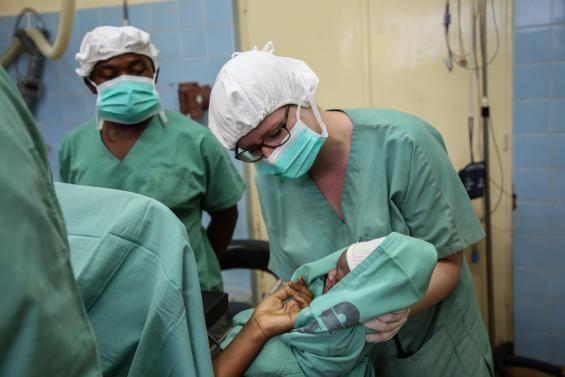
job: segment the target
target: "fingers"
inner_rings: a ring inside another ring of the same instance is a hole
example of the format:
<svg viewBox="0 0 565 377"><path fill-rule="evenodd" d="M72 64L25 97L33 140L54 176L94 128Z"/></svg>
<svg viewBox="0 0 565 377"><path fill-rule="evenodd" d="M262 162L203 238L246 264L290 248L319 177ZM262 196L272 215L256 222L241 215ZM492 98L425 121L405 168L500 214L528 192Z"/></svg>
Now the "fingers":
<svg viewBox="0 0 565 377"><path fill-rule="evenodd" d="M410 311L409 307L401 310L383 315L363 323L365 327L375 330L376 334L368 334L366 337L366 341L374 343L385 342L393 337L407 321Z"/></svg>
<svg viewBox="0 0 565 377"><path fill-rule="evenodd" d="M366 341L372 343L378 343L385 342L393 338L400 329L400 327L393 331L385 332L380 332L373 334L367 334L366 337Z"/></svg>

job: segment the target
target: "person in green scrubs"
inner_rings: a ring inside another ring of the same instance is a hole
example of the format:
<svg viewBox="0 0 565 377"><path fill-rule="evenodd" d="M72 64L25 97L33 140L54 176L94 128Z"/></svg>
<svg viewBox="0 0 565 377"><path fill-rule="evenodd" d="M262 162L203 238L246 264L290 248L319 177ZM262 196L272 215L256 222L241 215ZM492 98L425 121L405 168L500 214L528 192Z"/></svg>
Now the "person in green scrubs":
<svg viewBox="0 0 565 377"><path fill-rule="evenodd" d="M142 194L158 200L171 209L185 225L196 258L201 288L205 290L222 290L222 279L218 259L231 240L237 219L237 202L241 199L244 189L243 181L224 150L207 128L176 112L165 110L161 107L155 85L158 73L157 50L151 43L148 34L134 27L118 27L102 26L85 35L79 52L76 56L80 66L76 71L93 93L97 95L96 118L78 126L66 136L59 151L60 175L61 182L124 190ZM204 211L210 215L210 222L206 230L202 225L202 216Z"/></svg>
<svg viewBox="0 0 565 377"><path fill-rule="evenodd" d="M487 333L479 308L463 249L483 238L484 233L467 195L450 161L441 135L430 125L415 116L395 110L367 109L319 110L314 99L319 77L302 61L274 55L270 44L262 51L255 50L237 54L221 69L211 94L209 127L220 142L235 153L236 158L255 165L259 171L255 181L269 237L270 249L269 269L287 281L294 270L302 264L314 261L350 244L377 238L396 232L427 241L434 245L438 258L428 289L423 299L404 310L383 315L366 322L365 326L377 331L367 336L367 341L377 343L373 357L376 376L489 376L493 375L491 350ZM400 355L391 339L397 333L405 354Z"/></svg>
<svg viewBox="0 0 565 377"><path fill-rule="evenodd" d="M2 211L0 218L0 285L3 289L0 298L0 376L59 376L66 377L85 376L101 376L98 366L96 343L71 268L69 250L63 218L54 192L52 178L47 156L47 148L26 105L4 69L0 65L0 113L2 117L0 124L0 152L3 160L0 166L0 207Z"/></svg>

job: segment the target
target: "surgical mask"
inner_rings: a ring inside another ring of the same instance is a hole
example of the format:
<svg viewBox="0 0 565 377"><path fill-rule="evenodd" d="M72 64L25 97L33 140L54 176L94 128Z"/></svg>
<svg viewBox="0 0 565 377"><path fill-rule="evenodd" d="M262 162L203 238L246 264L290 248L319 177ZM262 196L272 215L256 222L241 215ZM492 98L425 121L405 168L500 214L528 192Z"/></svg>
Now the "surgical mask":
<svg viewBox="0 0 565 377"><path fill-rule="evenodd" d="M101 129L104 121L109 121L127 125L139 123L159 113L164 117L163 110L155 86L155 77L152 79L147 77L139 76L122 75L114 79L105 82L97 86L91 82L97 89L98 96L96 104L96 112L98 128Z"/></svg>
<svg viewBox="0 0 565 377"><path fill-rule="evenodd" d="M291 131L289 140L281 146L275 149L268 159L266 158L257 163L257 168L260 173L264 174L282 176L288 178L299 178L305 175L311 168L320 150L327 138L327 129L321 118L315 103L312 106L315 116L323 131L321 135L310 129L305 123L300 120L300 106L298 106L297 113L297 120L295 125Z"/></svg>

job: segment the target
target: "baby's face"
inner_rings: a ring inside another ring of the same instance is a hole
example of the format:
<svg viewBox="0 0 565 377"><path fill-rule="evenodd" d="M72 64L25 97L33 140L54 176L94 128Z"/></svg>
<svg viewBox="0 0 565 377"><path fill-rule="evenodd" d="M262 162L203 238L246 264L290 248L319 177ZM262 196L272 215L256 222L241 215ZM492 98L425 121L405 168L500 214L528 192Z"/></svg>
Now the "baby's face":
<svg viewBox="0 0 565 377"><path fill-rule="evenodd" d="M346 275L350 272L350 269L347 262L346 257L346 251L344 251L337 262L336 269L335 283L339 282Z"/></svg>
<svg viewBox="0 0 565 377"><path fill-rule="evenodd" d="M340 257L336 265L336 268L328 273L328 277L326 279L325 285L323 293L326 293L346 275L350 272L349 266L348 266L346 258L346 251L344 251Z"/></svg>

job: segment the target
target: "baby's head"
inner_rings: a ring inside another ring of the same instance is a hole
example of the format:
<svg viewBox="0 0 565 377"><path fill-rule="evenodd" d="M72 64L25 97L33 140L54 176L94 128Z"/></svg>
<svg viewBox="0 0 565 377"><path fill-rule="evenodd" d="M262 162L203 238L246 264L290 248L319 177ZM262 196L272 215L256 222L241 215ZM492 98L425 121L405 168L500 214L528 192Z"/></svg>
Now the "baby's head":
<svg viewBox="0 0 565 377"><path fill-rule="evenodd" d="M342 253L339 258L335 269L329 272L324 289L324 293L325 293L332 288L350 272L368 257L378 246L384 238L380 238L369 241L357 243L353 244Z"/></svg>

